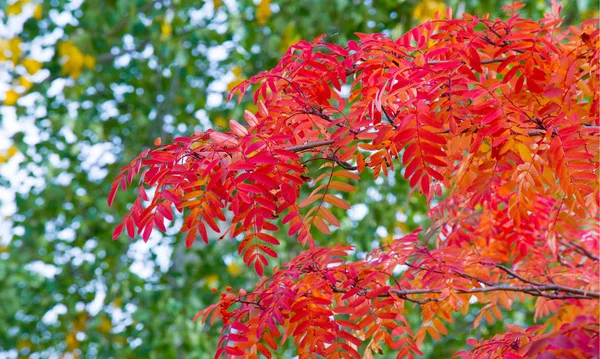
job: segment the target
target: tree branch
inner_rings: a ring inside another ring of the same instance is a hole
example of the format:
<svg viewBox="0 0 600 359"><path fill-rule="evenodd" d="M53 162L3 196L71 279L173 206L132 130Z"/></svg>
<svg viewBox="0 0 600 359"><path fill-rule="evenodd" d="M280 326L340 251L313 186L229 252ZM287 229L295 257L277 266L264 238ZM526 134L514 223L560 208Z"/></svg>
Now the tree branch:
<svg viewBox="0 0 600 359"><path fill-rule="evenodd" d="M324 146L335 143L335 140L327 140L325 141L309 142L305 144L284 148L284 150L295 152L300 152L305 150L314 148Z"/></svg>
<svg viewBox="0 0 600 359"><path fill-rule="evenodd" d="M521 292L535 296L540 296L555 299L596 299L600 298L600 293L562 286L553 284L549 285L523 286L514 286L503 284L497 284L497 285L485 287L468 289L455 289L454 291L459 294L470 294L490 292L500 291L517 292ZM439 294L443 293L443 289L422 288L424 289L390 289L388 293L383 293L378 296L383 297L390 297L390 292L402 297L409 295L426 294ZM334 292L343 293L348 291L338 288L333 288ZM543 292L559 292L570 293L567 295L561 295Z"/></svg>
<svg viewBox="0 0 600 359"><path fill-rule="evenodd" d="M335 140L327 140L323 141L309 142L302 145L298 145L284 148L284 150L295 152L299 152L310 149L318 147L325 146L329 145L335 142ZM528 136L535 136L544 134L547 130L541 130L536 129L528 131ZM595 129L599 126L582 126L582 128L590 128ZM599 260L599 258L590 253L592 259ZM449 133L451 130L446 130L438 133Z"/></svg>
<svg viewBox="0 0 600 359"><path fill-rule="evenodd" d="M481 64L487 64L501 62L505 61L508 58L494 58L490 59L485 59L480 61ZM442 64L455 61L457 60L431 60L426 63L430 65Z"/></svg>
<svg viewBox="0 0 600 359"><path fill-rule="evenodd" d="M510 269L502 265L496 264L496 267L507 273L513 277L521 281L535 286L539 286L543 284L541 283L537 283L529 280L517 274L517 273Z"/></svg>
<svg viewBox="0 0 600 359"><path fill-rule="evenodd" d="M561 243L565 244L566 246L570 246L575 248L575 251L593 260L598 261L600 260L600 257L599 257L595 255L586 248L580 244L579 243L571 242L565 242L561 241Z"/></svg>

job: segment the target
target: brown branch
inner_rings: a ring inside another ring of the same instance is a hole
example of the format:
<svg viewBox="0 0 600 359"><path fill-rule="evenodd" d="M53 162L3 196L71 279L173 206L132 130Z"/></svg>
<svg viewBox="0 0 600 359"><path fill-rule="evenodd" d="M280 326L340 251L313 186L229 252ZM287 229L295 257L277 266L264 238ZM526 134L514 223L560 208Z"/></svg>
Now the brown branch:
<svg viewBox="0 0 600 359"><path fill-rule="evenodd" d="M481 64L487 64L501 62L505 61L508 58L494 58L490 59L485 59L480 61ZM431 60L426 63L430 65L442 64L457 61L455 60Z"/></svg>
<svg viewBox="0 0 600 359"><path fill-rule="evenodd" d="M539 286L543 285L542 283L538 283L533 281L531 281L521 276L512 270L502 265L496 264L496 267L507 273L513 277L521 281L535 286Z"/></svg>
<svg viewBox="0 0 600 359"><path fill-rule="evenodd" d="M459 294L470 294L490 292L500 291L517 292L521 292L535 296L540 296L555 299L596 299L600 298L600 293L591 291L586 291L574 288L557 285L516 286L501 284L492 286L468 289L455 289L454 291ZM383 297L389 297L391 292L401 297L409 295L426 294L441 294L444 290L438 289L423 288L425 289L390 289L388 293L383 293L378 296ZM345 294L346 290L334 288L334 292ZM567 295L561 295L543 292L559 292L570 293Z"/></svg>
<svg viewBox="0 0 600 359"><path fill-rule="evenodd" d="M600 293L573 288L557 285L518 286L503 285L502 284L494 286L468 289L464 290L459 289L455 291L460 294L468 294L501 291L521 292L528 293L535 296L546 296L543 292L547 292L551 291L568 293L577 295L561 296L562 299L572 298L589 299L596 299L600 298ZM392 289L389 291L399 295L422 294L427 294L442 293L442 290L436 289L425 289L403 290L398 290ZM534 294L539 291L541 293Z"/></svg>
<svg viewBox="0 0 600 359"><path fill-rule="evenodd" d="M325 160L332 161L336 163L342 167L343 168L349 170L356 170L357 168L358 167L354 166L347 162L341 160L335 156L330 156L326 157L312 157L300 163L304 164L313 161Z"/></svg>
<svg viewBox="0 0 600 359"><path fill-rule="evenodd" d="M335 121L328 115L324 113L322 109L313 109L309 110L305 110L300 113L314 115L319 117L331 123ZM360 132L352 128L349 128L349 131L355 134L359 133ZM340 127L340 128L345 126L341 123L337 123L336 126Z"/></svg>
<svg viewBox="0 0 600 359"><path fill-rule="evenodd" d="M397 115L393 116L390 115L386 109L385 106L382 106L382 110L385 116L395 130L396 130L398 126L394 123L396 119Z"/></svg>
<svg viewBox="0 0 600 359"><path fill-rule="evenodd" d="M295 152L300 152L305 150L328 145L332 144L336 141L334 140L324 140L326 141L309 142L302 145L293 146L285 148L283 149L285 150Z"/></svg>
<svg viewBox="0 0 600 359"><path fill-rule="evenodd" d="M597 256L592 253L586 248L580 244L578 243L570 242L572 243L564 242L563 242L565 245L575 247L575 251L593 260L598 261L600 260L600 257Z"/></svg>

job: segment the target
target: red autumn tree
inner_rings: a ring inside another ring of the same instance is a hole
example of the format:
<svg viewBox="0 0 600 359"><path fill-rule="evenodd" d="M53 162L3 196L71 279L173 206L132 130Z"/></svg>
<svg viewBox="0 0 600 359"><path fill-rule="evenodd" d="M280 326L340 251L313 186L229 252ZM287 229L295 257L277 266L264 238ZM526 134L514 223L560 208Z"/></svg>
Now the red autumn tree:
<svg viewBox="0 0 600 359"><path fill-rule="evenodd" d="M132 238L138 232L146 240L155 228L165 231L165 220L173 220L172 207L183 214L188 247L198 236L208 242L208 229L219 232L218 220L228 225L221 238L242 236L238 252L259 275L277 253L279 239L268 233L283 225L307 250L257 284L255 290L222 294L221 300L198 314L202 321L223 321L222 338L215 357L270 358L282 341L293 340L300 358L372 358L384 345L398 352L398 358L419 356L419 346L428 334L435 340L448 333L454 311L466 313L474 299L483 306L474 324L497 319L516 302L535 297L536 319L545 318L544 324L526 328L508 324L504 333L485 341L468 340L471 351L458 353L462 358L597 357L599 353L599 153L599 20L585 21L580 27L560 28L559 8L555 3L552 14L538 22L522 19L516 12L521 4L506 6L507 21L467 15L455 20L450 14L419 26L394 41L384 36L360 34L345 47L325 42L323 37L293 45L275 68L252 78L234 89L242 95L253 85L258 113L245 112L245 124L232 120L229 132L205 131L147 150L122 171L113 184L109 202L140 174L139 197L114 233L116 239L124 228ZM315 229L326 234L339 223L330 208L350 208L339 193L357 190L351 183L361 177L386 174L398 166L412 187L428 198L433 225L424 236L417 232L397 239L357 261L349 261L350 246L316 247L311 235ZM410 306L420 306L423 324L414 331L405 318ZM318 159L324 162L318 172L307 172L306 161ZM310 186L311 194L301 198L301 186ZM343 86L350 89L348 97L341 94Z"/></svg>

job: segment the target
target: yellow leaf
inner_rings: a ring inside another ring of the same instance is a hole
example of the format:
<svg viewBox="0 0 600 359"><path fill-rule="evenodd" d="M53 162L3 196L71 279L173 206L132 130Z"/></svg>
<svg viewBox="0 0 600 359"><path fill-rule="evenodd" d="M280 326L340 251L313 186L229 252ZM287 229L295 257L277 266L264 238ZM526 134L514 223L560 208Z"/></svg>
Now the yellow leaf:
<svg viewBox="0 0 600 359"><path fill-rule="evenodd" d="M73 329L76 331L84 331L87 327L89 316L86 311L81 311L83 312L79 312L74 320L71 324Z"/></svg>
<svg viewBox="0 0 600 359"><path fill-rule="evenodd" d="M98 330L103 333L109 333L113 326L111 321L108 317L104 316L101 320L101 322L99 326L98 325Z"/></svg>
<svg viewBox="0 0 600 359"><path fill-rule="evenodd" d="M33 16L35 20L41 20L43 15L43 9L41 4L39 4L35 7Z"/></svg>
<svg viewBox="0 0 600 359"><path fill-rule="evenodd" d="M8 45L8 49L10 53L10 57L14 65L16 65L22 53L20 46L22 42L22 40L18 37L14 37L16 38L10 39Z"/></svg>
<svg viewBox="0 0 600 359"><path fill-rule="evenodd" d="M490 151L491 147L489 143L485 142L482 142L479 148L479 152L480 152L484 154Z"/></svg>
<svg viewBox="0 0 600 359"><path fill-rule="evenodd" d="M15 90L11 89L5 93L5 97L4 104L8 106L13 106L16 104L19 97L18 93Z"/></svg>
<svg viewBox="0 0 600 359"><path fill-rule="evenodd" d="M217 126L220 127L225 127L228 125L227 121L224 117L220 116L216 117L213 123Z"/></svg>
<svg viewBox="0 0 600 359"><path fill-rule="evenodd" d="M442 13L445 9L445 5L443 2L424 0L415 6L413 13L413 18L420 22L424 22L432 18L436 12Z"/></svg>
<svg viewBox="0 0 600 359"><path fill-rule="evenodd" d="M161 40L164 40L168 38L172 33L172 25L166 20L162 23L161 28Z"/></svg>
<svg viewBox="0 0 600 359"><path fill-rule="evenodd" d="M241 268L237 263L233 262L227 266L227 270L229 274L233 276L237 276L241 274L242 273L242 269Z"/></svg>
<svg viewBox="0 0 600 359"><path fill-rule="evenodd" d="M218 276L214 274L211 274L204 277L205 282L208 287L214 287L218 281Z"/></svg>
<svg viewBox="0 0 600 359"><path fill-rule="evenodd" d="M18 15L22 12L22 8L25 3L30 2L28 1L18 0L13 3L12 4L7 6L6 10L6 14L9 15Z"/></svg>
<svg viewBox="0 0 600 359"><path fill-rule="evenodd" d="M257 23L260 25L264 25L268 19L272 12L271 11L270 6L271 0L262 0L258 6L256 11L256 15Z"/></svg>
<svg viewBox="0 0 600 359"><path fill-rule="evenodd" d="M241 67L237 66L235 66L231 71L236 77L240 77L243 73L243 69Z"/></svg>
<svg viewBox="0 0 600 359"><path fill-rule="evenodd" d="M229 93L230 92L234 89L235 85L236 86L245 80L242 78L237 78L230 82L227 87Z"/></svg>
<svg viewBox="0 0 600 359"><path fill-rule="evenodd" d="M531 162L532 158L531 152L528 146L520 142L516 142L514 145L514 149L518 152L522 159L527 162Z"/></svg>
<svg viewBox="0 0 600 359"><path fill-rule="evenodd" d="M68 56L76 47L69 41L65 41L58 44L58 52L59 56L63 57L64 56Z"/></svg>
<svg viewBox="0 0 600 359"><path fill-rule="evenodd" d="M86 59L87 55L82 54L80 50L70 41L66 41L62 42L58 45L58 51L59 55L62 59L62 68L64 73L70 76L74 79L77 79L81 74L83 65L87 67L95 65L95 60L91 57Z"/></svg>
<svg viewBox="0 0 600 359"><path fill-rule="evenodd" d="M300 36L299 35L295 33L295 27L291 24L289 24L284 30L282 33L280 45L280 51L285 53L288 49L290 47L296 43L300 40Z"/></svg>
<svg viewBox="0 0 600 359"><path fill-rule="evenodd" d="M25 77L19 77L18 84L23 87L24 87L25 91L27 91L34 85Z"/></svg>
<svg viewBox="0 0 600 359"><path fill-rule="evenodd" d="M83 61L84 66L88 68L88 69L92 69L94 68L96 63L96 60L93 56L89 55L85 55Z"/></svg>
<svg viewBox="0 0 600 359"><path fill-rule="evenodd" d="M17 147L14 145L13 145L6 151L6 155L10 158L12 158L15 154L19 152Z"/></svg>
<svg viewBox="0 0 600 359"><path fill-rule="evenodd" d="M77 349L79 342L76 337L75 333L72 332L66 335L65 343L66 341L67 351L71 352Z"/></svg>
<svg viewBox="0 0 600 359"><path fill-rule="evenodd" d="M232 89L246 79L243 75L243 70L239 66L235 66L235 67L231 69L231 71L235 77L228 85L228 91L234 90Z"/></svg>
<svg viewBox="0 0 600 359"><path fill-rule="evenodd" d="M20 63L26 68L26 69L29 74L33 75L39 71L43 66L41 62L29 58L25 59Z"/></svg>
<svg viewBox="0 0 600 359"><path fill-rule="evenodd" d="M21 338L18 342L16 347L19 351L27 348L31 348L33 347L33 343L30 340Z"/></svg>

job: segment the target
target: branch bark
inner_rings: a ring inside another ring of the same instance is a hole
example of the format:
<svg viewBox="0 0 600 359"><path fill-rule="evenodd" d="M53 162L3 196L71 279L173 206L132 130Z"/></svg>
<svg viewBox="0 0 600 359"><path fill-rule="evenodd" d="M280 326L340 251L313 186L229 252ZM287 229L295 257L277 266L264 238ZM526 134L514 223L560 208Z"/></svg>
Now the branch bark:
<svg viewBox="0 0 600 359"><path fill-rule="evenodd" d="M470 294L490 292L501 291L520 292L536 296L546 297L554 299L596 299L600 298L600 293L590 291L586 291L574 288L551 284L547 285L517 286L513 286L504 284L497 284L497 285L485 287L468 289L453 289L457 294ZM401 297L405 297L409 295L426 294L440 294L445 291L441 289L422 288L424 289L390 289L388 293L383 293L378 296L383 297L390 297L389 293L393 293ZM345 290L333 287L334 292L341 293L348 292ZM558 292L569 293L565 295L543 292ZM437 301L443 300L443 298L433 298Z"/></svg>
<svg viewBox="0 0 600 359"><path fill-rule="evenodd" d="M295 152L299 152L310 149L327 145L332 144L336 141L334 140L324 140L326 141L309 142L305 144L301 145L293 146L285 148L284 150Z"/></svg>

